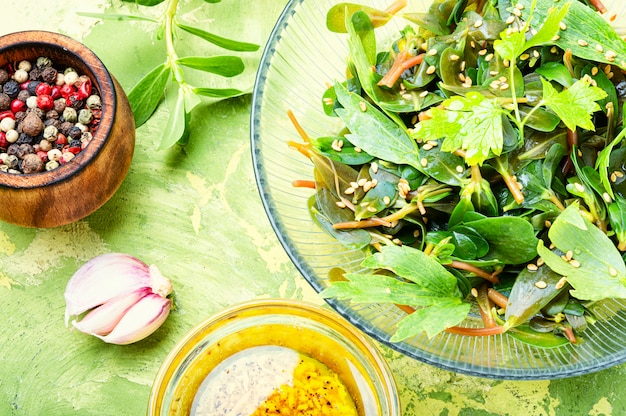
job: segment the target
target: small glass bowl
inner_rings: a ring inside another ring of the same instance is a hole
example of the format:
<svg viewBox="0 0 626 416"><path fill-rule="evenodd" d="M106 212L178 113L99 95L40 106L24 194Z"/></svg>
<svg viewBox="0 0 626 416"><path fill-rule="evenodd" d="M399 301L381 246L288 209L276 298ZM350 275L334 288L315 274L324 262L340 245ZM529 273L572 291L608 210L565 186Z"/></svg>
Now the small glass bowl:
<svg viewBox="0 0 626 416"><path fill-rule="evenodd" d="M149 397L148 415L192 415L193 402L203 382L211 371L230 357L243 351L258 351L256 347L269 346L283 347L318 361L337 374L350 393L360 416L387 415L392 416L401 414L396 387L388 365L370 339L359 332L335 312L305 302L271 299L244 303L230 308L204 321L185 335L168 355L158 372Z"/></svg>

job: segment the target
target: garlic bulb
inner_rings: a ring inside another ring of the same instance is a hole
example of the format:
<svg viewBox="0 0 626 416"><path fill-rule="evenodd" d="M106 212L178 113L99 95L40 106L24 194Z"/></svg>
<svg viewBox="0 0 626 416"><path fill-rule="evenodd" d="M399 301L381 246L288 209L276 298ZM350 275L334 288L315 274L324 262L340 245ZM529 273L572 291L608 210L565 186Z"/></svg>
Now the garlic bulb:
<svg viewBox="0 0 626 416"><path fill-rule="evenodd" d="M171 281L164 277L154 265L149 266L135 257L119 253L109 253L95 257L80 267L68 282L65 292L66 309L65 314L65 323L68 327L71 317L73 327L82 332L93 335L108 343L119 344L129 344L143 339L158 329L168 316L172 303L167 297L172 291Z"/></svg>

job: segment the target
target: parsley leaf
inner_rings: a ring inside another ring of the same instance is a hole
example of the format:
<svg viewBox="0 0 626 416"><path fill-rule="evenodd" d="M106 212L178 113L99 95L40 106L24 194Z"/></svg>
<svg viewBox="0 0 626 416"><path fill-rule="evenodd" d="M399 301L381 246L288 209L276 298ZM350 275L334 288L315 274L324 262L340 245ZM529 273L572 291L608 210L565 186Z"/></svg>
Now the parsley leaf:
<svg viewBox="0 0 626 416"><path fill-rule="evenodd" d="M503 125L502 118L504 111L495 101L488 99L483 95L477 92L468 92L466 96L455 96L443 102L443 108L432 108L432 118L420 122L414 131L414 136L427 140L436 140L444 138L441 149L451 153L459 149L465 150L465 161L470 165L480 165L489 158L501 154L503 145Z"/></svg>
<svg viewBox="0 0 626 416"><path fill-rule="evenodd" d="M438 261L419 250L406 246L385 246L379 252L363 260L363 266L374 269L384 269L394 272L400 279L384 275L348 273L344 276L348 281L335 281L320 294L326 298L350 299L358 303L392 303L412 306L418 308L415 312L402 319L398 324L398 330L391 339L394 343L424 332L431 338L448 327L456 325L465 319L470 309L470 304L463 301L461 292L458 287L456 277L446 270Z"/></svg>
<svg viewBox="0 0 626 416"><path fill-rule="evenodd" d="M542 103L556 113L570 130L575 130L577 126L589 130L595 130L591 115L592 113L600 110L600 107L596 101L603 99L607 96L606 92L601 89L590 84L591 79L588 77L583 77L577 81L570 87L559 92L547 81L542 78L543 90L543 98Z"/></svg>
<svg viewBox="0 0 626 416"><path fill-rule="evenodd" d="M557 273L565 276L574 289L571 294L580 300L599 300L607 298L607 294L615 298L626 298L626 266L618 250L608 236L580 214L578 204L572 204L558 216L550 228L548 234L550 239L557 249L565 253L572 251L574 262L569 262L545 247L540 239L537 249L538 253L549 267Z"/></svg>

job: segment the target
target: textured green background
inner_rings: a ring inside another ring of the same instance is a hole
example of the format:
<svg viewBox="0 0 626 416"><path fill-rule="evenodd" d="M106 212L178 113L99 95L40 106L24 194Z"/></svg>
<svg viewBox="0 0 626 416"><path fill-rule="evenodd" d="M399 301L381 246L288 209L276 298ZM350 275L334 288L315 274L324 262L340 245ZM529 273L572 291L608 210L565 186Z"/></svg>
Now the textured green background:
<svg viewBox="0 0 626 416"><path fill-rule="evenodd" d="M86 219L58 229L26 229L0 223L0 415L145 415L150 386L160 364L179 338L193 326L223 307L255 298L276 297L303 299L323 304L291 264L268 223L256 189L251 162L249 140L250 100L248 96L211 105L203 105L194 112L191 144L186 152L174 151L156 152L160 132L167 118L167 111L160 108L152 120L137 131L137 146L131 170L118 192L106 205ZM626 415L626 399L621 394L626 367L621 366L586 376L563 380L523 382L501 381L469 377L430 367L383 348L398 383L404 415ZM176 293L176 308L160 330L143 342L128 346L114 346L65 328L63 290L68 279L82 263L99 254L115 251L129 253L157 266L173 281ZM111 1L81 0L2 0L0 34L29 29L46 29L64 33L83 41L94 50L127 90L147 69L163 60L161 45L149 35L150 26L112 22L94 25L96 20L78 17L77 11L102 11L111 9ZM186 20L215 32L250 42L264 42L286 0L224 0L218 6L195 0L181 2ZM260 53L245 55L248 69L244 75L231 81L231 85L251 89ZM197 79L198 83L211 84L212 80Z"/></svg>

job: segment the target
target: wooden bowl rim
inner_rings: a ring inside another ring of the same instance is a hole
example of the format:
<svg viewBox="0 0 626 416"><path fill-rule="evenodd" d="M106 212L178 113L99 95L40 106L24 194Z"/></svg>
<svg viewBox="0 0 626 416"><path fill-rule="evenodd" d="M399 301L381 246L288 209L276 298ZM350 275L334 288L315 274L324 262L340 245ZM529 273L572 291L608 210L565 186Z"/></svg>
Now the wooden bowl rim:
<svg viewBox="0 0 626 416"><path fill-rule="evenodd" d="M37 30L10 33L0 37L0 56L11 51L34 47L55 49L58 53L68 55L72 59L81 62L91 73L87 74L95 85L100 95L102 103L102 115L101 122L96 130L90 143L68 163L64 164L53 170L30 174L14 174L0 171L0 186L18 189L26 189L43 187L67 180L87 167L96 157L106 144L114 123L117 104L117 100L113 78L103 63L92 50L80 42L61 33ZM54 61L55 66L59 65Z"/></svg>

